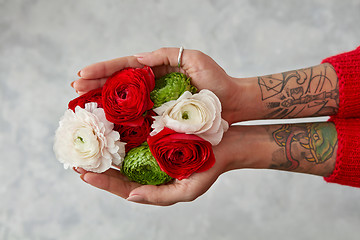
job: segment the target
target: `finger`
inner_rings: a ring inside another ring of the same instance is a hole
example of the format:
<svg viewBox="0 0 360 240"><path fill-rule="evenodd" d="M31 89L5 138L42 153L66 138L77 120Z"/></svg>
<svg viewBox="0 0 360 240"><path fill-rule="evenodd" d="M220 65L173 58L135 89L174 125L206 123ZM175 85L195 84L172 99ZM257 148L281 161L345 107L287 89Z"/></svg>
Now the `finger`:
<svg viewBox="0 0 360 240"><path fill-rule="evenodd" d="M152 67L166 65L173 67L178 67L178 60L179 48L161 48L159 49L149 53L137 55L134 55L138 57L137 60L141 63L148 66ZM182 57L184 57L184 51ZM192 50L188 50L186 51L190 51Z"/></svg>
<svg viewBox="0 0 360 240"><path fill-rule="evenodd" d="M180 62L180 69L178 65L179 48L162 48L155 51L149 53L134 55L138 57L138 61L143 64L151 67L154 73L156 78L160 77L172 72L179 72L187 74L189 69L192 64L190 64L193 55L196 58L200 52L193 50L189 50L187 49L183 51ZM195 64L199 64L198 62Z"/></svg>
<svg viewBox="0 0 360 240"><path fill-rule="evenodd" d="M101 78L108 77L117 71L121 70L128 67L143 67L143 65L136 60L138 59L134 56L126 56L128 57L123 57L110 60L96 63L90 65L80 70L79 75L81 77L84 79L96 79Z"/></svg>
<svg viewBox="0 0 360 240"><path fill-rule="evenodd" d="M78 167L73 167L72 169L76 172L80 174L83 174L87 172L87 171L82 168Z"/></svg>
<svg viewBox="0 0 360 240"><path fill-rule="evenodd" d="M107 79L108 78L92 79L85 79L81 78L75 81L74 81L72 85L75 90L79 92L86 92L102 87L105 83Z"/></svg>
<svg viewBox="0 0 360 240"><path fill-rule="evenodd" d="M111 168L101 174L105 174L111 177L116 177L121 179L125 181L130 181L127 177L122 174L121 173L118 169L115 169ZM78 173L82 175L88 172L89 171L84 170L83 168L77 167L73 167L73 170Z"/></svg>
<svg viewBox="0 0 360 240"><path fill-rule="evenodd" d="M119 169L109 168L111 169L109 169L102 174L105 174L112 177L118 178L124 181L131 182L128 178L119 171Z"/></svg>
<svg viewBox="0 0 360 240"><path fill-rule="evenodd" d="M129 195L131 191L142 185L137 183L124 180L122 176L118 175L113 175L114 172L111 171L106 174L107 173L98 173L88 172L80 176L87 183L93 186L119 196L123 198L128 198Z"/></svg>
<svg viewBox="0 0 360 240"><path fill-rule="evenodd" d="M177 67L172 67L169 65L164 65L160 66L157 66L151 67L155 76L156 79L161 77L169 73L176 72L180 72L185 74L185 72L181 67L180 69Z"/></svg>

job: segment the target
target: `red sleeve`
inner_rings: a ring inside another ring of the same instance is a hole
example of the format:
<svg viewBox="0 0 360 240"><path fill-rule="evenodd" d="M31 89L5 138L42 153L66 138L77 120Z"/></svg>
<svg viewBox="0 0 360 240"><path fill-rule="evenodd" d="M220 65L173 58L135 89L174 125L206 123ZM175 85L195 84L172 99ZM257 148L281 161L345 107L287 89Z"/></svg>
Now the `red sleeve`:
<svg viewBox="0 0 360 240"><path fill-rule="evenodd" d="M328 182L336 183L356 187L360 187L360 118L354 118L344 119L333 117L328 120L335 123L338 136L338 142L337 157L334 171L330 176L323 178Z"/></svg>
<svg viewBox="0 0 360 240"><path fill-rule="evenodd" d="M330 63L334 68L337 74L339 81L339 108L338 113L334 116L328 120L335 123L338 136L338 144L337 157L334 171L330 176L323 178L328 182L336 183L356 187L360 187L360 46L358 48L352 51L344 53L324 59L321 63Z"/></svg>
<svg viewBox="0 0 360 240"><path fill-rule="evenodd" d="M334 68L338 76L339 82L339 109L336 117L341 118L353 118L355 117L360 118L360 46L358 48L352 51L344 53L324 59L321 63L330 63Z"/></svg>

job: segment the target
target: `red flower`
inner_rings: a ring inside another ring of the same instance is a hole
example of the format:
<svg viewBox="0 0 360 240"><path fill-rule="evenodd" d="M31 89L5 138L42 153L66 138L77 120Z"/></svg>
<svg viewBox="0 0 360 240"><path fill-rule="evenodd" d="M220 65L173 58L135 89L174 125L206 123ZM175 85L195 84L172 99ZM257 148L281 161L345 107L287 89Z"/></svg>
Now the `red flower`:
<svg viewBox="0 0 360 240"><path fill-rule="evenodd" d="M106 118L112 123L130 126L141 126L144 120L144 113L153 107L153 103L150 99L150 93L153 89L155 85L155 78L151 68L146 66L143 68L127 68L117 72L107 79L107 80L103 87L102 100Z"/></svg>
<svg viewBox="0 0 360 240"><path fill-rule="evenodd" d="M68 108L74 111L76 106L80 106L81 108L85 108L85 104L91 102L95 102L97 103L99 108L103 107L102 106L102 88L98 88L90 91L70 101L68 105Z"/></svg>
<svg viewBox="0 0 360 240"><path fill-rule="evenodd" d="M157 161L162 171L166 172L170 176L179 180L189 177L192 173L205 171L211 168L215 162L215 158L213 153L211 144L210 143L195 135L179 133L165 127L163 130L154 136L148 138L148 142L150 150Z"/></svg>
<svg viewBox="0 0 360 240"><path fill-rule="evenodd" d="M157 114L151 110L149 110L142 125L138 127L125 126L116 124L114 126L114 130L118 131L120 134L120 138L121 142L126 142L125 149L126 153L129 151L133 148L139 146L147 140L147 138L152 130L151 126L154 120L153 120L152 116L154 116Z"/></svg>

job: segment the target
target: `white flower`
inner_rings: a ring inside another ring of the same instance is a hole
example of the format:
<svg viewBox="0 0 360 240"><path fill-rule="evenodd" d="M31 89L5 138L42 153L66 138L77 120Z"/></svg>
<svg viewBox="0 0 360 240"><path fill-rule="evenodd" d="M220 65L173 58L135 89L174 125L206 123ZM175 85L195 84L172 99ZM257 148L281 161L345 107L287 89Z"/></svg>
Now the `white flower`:
<svg viewBox="0 0 360 240"><path fill-rule="evenodd" d="M153 117L155 120L152 126L153 130L150 135L155 135L165 127L169 128L177 132L189 134L194 134L208 141L213 145L217 145L221 140L224 133L229 127L228 123L223 119L221 117L221 102L214 93L208 90L202 90L198 93L193 95L188 91L184 92L177 100L170 101L153 110L160 116Z"/></svg>
<svg viewBox="0 0 360 240"><path fill-rule="evenodd" d="M80 167L88 171L101 173L109 169L113 163L116 165L120 165L125 155L125 143L119 141L120 139L120 135L117 131L113 131L114 124L110 122L105 118L105 114L103 108L97 108L97 103L87 103L84 109L77 106L74 113L70 108L66 111L59 123L59 127L56 131L54 147L55 154L59 161L64 164L64 168L75 167Z"/></svg>

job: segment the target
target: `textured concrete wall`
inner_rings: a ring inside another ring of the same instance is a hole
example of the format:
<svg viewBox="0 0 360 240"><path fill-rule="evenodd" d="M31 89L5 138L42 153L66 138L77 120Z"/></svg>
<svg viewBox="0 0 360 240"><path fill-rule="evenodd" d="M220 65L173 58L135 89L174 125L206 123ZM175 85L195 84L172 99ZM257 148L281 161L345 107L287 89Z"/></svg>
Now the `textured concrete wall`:
<svg viewBox="0 0 360 240"><path fill-rule="evenodd" d="M350 50L360 44L360 0L316 0L295 1L243 0L174 1L158 0L58 1L42 0L0 0L0 157L0 239L159 239L359 239L360 213L360 190L326 183L320 177L265 170L239 170L223 175L207 193L192 203L182 203L166 208L133 204L83 183L75 172L64 170L54 156L52 149L54 132L69 100L77 96L68 84L75 79L77 71L84 66L94 62L156 49L163 46L183 46L204 51L211 56L233 76L251 76L288 70L317 64L325 57L344 51Z"/></svg>

